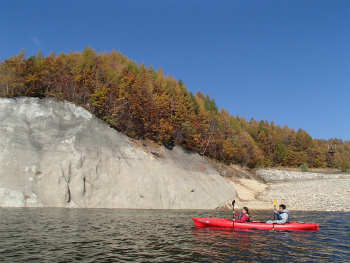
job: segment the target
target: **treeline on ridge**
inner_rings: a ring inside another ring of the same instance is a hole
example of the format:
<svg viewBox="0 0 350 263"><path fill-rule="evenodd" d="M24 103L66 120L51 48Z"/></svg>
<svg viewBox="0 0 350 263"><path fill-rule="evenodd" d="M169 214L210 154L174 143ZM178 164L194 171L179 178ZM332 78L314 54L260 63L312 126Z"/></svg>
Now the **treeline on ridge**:
<svg viewBox="0 0 350 263"><path fill-rule="evenodd" d="M70 101L88 110L93 114L107 122L111 126L130 137L148 139L164 145L178 145L229 164L234 163L253 167L298 167L305 164L310 168L340 168L344 171L350 170L350 142L339 139L320 140L314 139L305 131L301 129L297 131L287 126L281 127L267 121L258 122L253 119L248 121L241 117L231 115L224 109L219 110L214 99L199 92L195 95L190 92L182 81L169 76L164 76L162 69L156 70L151 66L146 67L143 63L139 65L117 51L98 53L88 47L83 51L57 55L53 52L46 58L41 52L26 59L24 51L0 63L0 97L11 98L21 96L38 97L42 98L47 97ZM333 157L328 149L329 145L336 145L336 151Z"/></svg>

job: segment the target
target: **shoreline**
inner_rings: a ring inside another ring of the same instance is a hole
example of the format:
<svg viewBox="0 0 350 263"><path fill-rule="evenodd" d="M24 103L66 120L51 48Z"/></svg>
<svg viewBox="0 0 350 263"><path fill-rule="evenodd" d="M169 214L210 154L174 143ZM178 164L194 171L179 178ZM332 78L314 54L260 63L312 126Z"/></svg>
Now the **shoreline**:
<svg viewBox="0 0 350 263"><path fill-rule="evenodd" d="M246 206L250 209L263 210L272 210L274 200L277 200L277 206L282 203L286 205L288 209L295 211L325 211L346 212L350 211L350 173L340 173L334 174L307 172L289 171L277 169L262 169L255 172L265 180L265 182L261 182L251 179L230 179L228 180L233 186L237 192L236 203L237 208L241 208L242 206ZM229 208L228 204L226 202L226 207Z"/></svg>

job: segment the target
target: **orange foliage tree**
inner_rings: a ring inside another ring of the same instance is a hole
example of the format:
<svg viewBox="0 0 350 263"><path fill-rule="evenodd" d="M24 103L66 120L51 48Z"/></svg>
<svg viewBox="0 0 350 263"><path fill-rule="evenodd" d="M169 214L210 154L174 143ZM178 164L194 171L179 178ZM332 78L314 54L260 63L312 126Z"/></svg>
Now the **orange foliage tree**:
<svg viewBox="0 0 350 263"><path fill-rule="evenodd" d="M26 57L24 51L0 63L0 96L9 98L21 96L48 97L70 101L87 109L116 129L132 137L149 139L167 145L175 144L222 161L228 164L235 163L250 167L269 166L283 166L298 167L304 163L312 168L337 167L347 172L350 168L350 142L338 139L322 140L313 139L307 132L300 129L296 132L287 126L281 127L265 121L258 122L253 119L249 122L242 117L232 116L224 109L219 110L214 99L197 91L195 96L189 91L183 81L170 76L165 77L162 68L157 71L151 66L147 67L142 63L138 65L127 57L116 51L98 54L88 46L83 51L57 55L53 52L46 58L40 51L36 56ZM333 159L328 150L328 144L337 144L337 149Z"/></svg>

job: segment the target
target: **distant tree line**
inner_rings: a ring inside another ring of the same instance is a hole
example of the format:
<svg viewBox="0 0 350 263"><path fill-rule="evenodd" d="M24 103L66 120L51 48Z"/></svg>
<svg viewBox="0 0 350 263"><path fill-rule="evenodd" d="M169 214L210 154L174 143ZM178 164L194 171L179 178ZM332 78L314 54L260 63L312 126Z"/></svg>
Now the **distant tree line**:
<svg viewBox="0 0 350 263"><path fill-rule="evenodd" d="M305 131L301 129L297 131L287 126L281 127L267 121L246 120L241 117L231 115L224 109L219 110L214 99L199 92L195 95L190 92L182 81L169 76L165 77L161 68L155 70L152 66L146 67L143 63L138 66L135 62L115 51L108 53L103 52L98 54L88 46L84 51L57 55L53 52L46 58L40 51L36 56L26 57L24 51L0 63L0 97L12 98L22 96L67 100L85 108L117 130L131 137L148 139L164 145L178 145L229 164L234 163L253 167L274 167L278 166L295 167L306 165L310 168L340 167L344 171L350 170L350 142L339 139L320 140L314 139ZM329 153L328 145L338 145L334 157Z"/></svg>

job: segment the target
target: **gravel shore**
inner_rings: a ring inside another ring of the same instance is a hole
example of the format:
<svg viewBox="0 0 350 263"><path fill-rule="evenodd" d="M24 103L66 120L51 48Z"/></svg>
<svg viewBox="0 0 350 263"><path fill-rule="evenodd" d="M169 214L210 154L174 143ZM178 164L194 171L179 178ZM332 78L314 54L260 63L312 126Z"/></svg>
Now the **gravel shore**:
<svg viewBox="0 0 350 263"><path fill-rule="evenodd" d="M263 169L256 172L258 174L268 182L269 187L256 198L260 200L272 203L275 199L279 204L284 203L289 210L312 211L350 211L350 174L341 173L337 174L330 174L305 172L287 171L275 169Z"/></svg>

